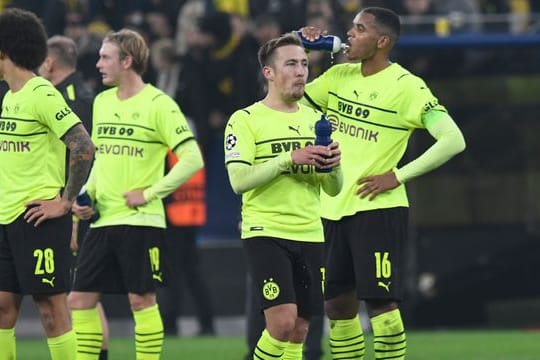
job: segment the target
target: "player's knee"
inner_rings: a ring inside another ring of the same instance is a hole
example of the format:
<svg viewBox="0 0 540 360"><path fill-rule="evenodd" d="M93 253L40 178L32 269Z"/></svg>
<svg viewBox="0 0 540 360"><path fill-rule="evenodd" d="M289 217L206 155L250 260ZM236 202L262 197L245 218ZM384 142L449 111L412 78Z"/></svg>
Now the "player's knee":
<svg viewBox="0 0 540 360"><path fill-rule="evenodd" d="M284 341L289 339L295 328L296 318L287 314L275 314L271 319L267 319L267 328L271 336L276 339Z"/></svg>
<svg viewBox="0 0 540 360"><path fill-rule="evenodd" d="M128 294L128 295L130 306L132 311L138 311L143 310L152 306L156 304L156 298L155 293L149 293L141 295L132 293Z"/></svg>
<svg viewBox="0 0 540 360"><path fill-rule="evenodd" d="M337 320L350 319L356 316L358 312L358 302L355 298L351 299L347 297L338 297L333 299L325 301L325 311L329 319L333 320Z"/></svg>
<svg viewBox="0 0 540 360"><path fill-rule="evenodd" d="M398 308L398 304L394 301L382 299L380 300L366 300L366 306L369 318L371 318L376 316L393 310Z"/></svg>
<svg viewBox="0 0 540 360"><path fill-rule="evenodd" d="M97 306L98 295L94 295L94 293L71 292L67 298L68 308L73 309L80 310L91 309Z"/></svg>

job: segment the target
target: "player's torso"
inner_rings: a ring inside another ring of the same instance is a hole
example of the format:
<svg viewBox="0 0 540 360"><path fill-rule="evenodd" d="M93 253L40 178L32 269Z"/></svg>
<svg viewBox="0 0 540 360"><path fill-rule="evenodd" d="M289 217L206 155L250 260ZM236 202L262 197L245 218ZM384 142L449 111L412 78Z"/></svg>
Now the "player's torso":
<svg viewBox="0 0 540 360"><path fill-rule="evenodd" d="M24 202L35 199L54 197L64 184L65 160L65 145L44 122L41 114L36 111L37 107L46 105L47 100L46 93L31 94L31 89L24 89L14 93L8 93L4 98L0 120L0 163L2 167L0 174L0 197L2 201L2 206L0 212L0 221L8 217L12 218L24 209ZM47 119L54 124L62 121L72 113L70 107L62 106L55 109L49 115L55 119ZM62 96L51 87L51 96Z"/></svg>
<svg viewBox="0 0 540 360"><path fill-rule="evenodd" d="M342 159L345 169L350 164L362 173L356 172L357 176L377 174L383 171L387 171L397 164L403 153L412 130L403 119L405 115L402 111L402 88L388 81L381 81L375 76L362 78L358 77L353 81L344 81L329 92L327 112L327 116L332 125L333 131L332 138L341 143Z"/></svg>

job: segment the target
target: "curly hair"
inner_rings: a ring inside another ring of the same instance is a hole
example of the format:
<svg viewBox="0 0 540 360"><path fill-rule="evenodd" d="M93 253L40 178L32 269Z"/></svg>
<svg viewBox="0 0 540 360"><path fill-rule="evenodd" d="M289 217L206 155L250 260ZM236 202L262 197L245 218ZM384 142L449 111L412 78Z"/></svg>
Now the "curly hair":
<svg viewBox="0 0 540 360"><path fill-rule="evenodd" d="M42 64L47 55L47 35L44 26L34 13L24 10L16 8L8 8L0 13L0 52L7 57L17 66L29 70L34 70Z"/></svg>

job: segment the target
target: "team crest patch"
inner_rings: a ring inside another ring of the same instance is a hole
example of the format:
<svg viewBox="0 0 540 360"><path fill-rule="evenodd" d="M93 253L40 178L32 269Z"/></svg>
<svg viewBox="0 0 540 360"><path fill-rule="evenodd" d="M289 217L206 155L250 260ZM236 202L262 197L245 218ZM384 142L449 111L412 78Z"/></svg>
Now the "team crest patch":
<svg viewBox="0 0 540 360"><path fill-rule="evenodd" d="M226 149L229 150L233 149L236 145L237 143L237 139L235 135L233 134L229 134L226 139L225 143L226 145Z"/></svg>
<svg viewBox="0 0 540 360"><path fill-rule="evenodd" d="M271 278L267 280L264 280L264 284L262 289L264 298L267 300L274 300L278 297L280 293L280 289L278 284Z"/></svg>

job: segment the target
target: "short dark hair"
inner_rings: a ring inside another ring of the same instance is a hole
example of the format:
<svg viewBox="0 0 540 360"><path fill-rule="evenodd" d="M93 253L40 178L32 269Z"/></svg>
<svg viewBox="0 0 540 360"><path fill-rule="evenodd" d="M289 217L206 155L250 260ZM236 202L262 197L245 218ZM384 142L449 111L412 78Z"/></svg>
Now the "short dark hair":
<svg viewBox="0 0 540 360"><path fill-rule="evenodd" d="M284 46L293 45L303 47L300 39L295 32L291 32L283 35L277 38L272 39L268 41L259 48L258 53L258 58L260 66L263 67L268 65L273 62L275 51L279 48Z"/></svg>
<svg viewBox="0 0 540 360"><path fill-rule="evenodd" d="M71 38L64 36L59 35L55 35L47 41L48 51L49 55L54 55L57 61L65 67L72 69L75 69L77 64L77 47L75 43Z"/></svg>
<svg viewBox="0 0 540 360"><path fill-rule="evenodd" d="M395 12L391 10L386 8L376 7L368 7L362 10L362 12L370 14L374 16L376 24L381 28L381 30L391 37L394 42L399 38L400 34L400 30L401 26L399 16Z"/></svg>
<svg viewBox="0 0 540 360"><path fill-rule="evenodd" d="M149 49L143 37L136 31L128 29L122 29L116 32L109 32L104 38L103 42L110 42L118 46L120 59L124 59L127 55L132 58L132 67L135 72L140 75L144 74L148 65Z"/></svg>
<svg viewBox="0 0 540 360"><path fill-rule="evenodd" d="M29 70L34 70L42 64L47 55L47 35L44 27L42 23L34 13L24 10L16 8L8 8L0 13L0 50L3 54L7 55L12 62L19 67Z"/></svg>

